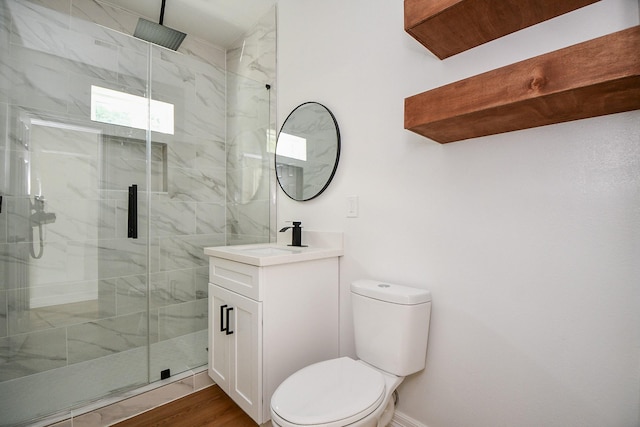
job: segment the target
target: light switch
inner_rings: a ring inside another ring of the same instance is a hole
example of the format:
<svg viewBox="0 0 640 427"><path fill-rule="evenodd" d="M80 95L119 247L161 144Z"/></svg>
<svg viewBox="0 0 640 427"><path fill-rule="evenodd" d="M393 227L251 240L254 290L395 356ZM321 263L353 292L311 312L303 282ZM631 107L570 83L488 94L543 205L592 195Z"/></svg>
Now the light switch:
<svg viewBox="0 0 640 427"><path fill-rule="evenodd" d="M358 217L359 211L359 209L358 196L348 196L347 199L347 214L346 216L350 218L354 218Z"/></svg>

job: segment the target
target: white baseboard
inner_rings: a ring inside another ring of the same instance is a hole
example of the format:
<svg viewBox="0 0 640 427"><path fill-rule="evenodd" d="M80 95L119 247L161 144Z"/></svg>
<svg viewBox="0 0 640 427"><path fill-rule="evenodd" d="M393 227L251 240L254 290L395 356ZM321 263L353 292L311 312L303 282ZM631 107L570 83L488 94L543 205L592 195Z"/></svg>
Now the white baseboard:
<svg viewBox="0 0 640 427"><path fill-rule="evenodd" d="M412 418L400 412L395 411L392 419L388 427L427 427L427 426Z"/></svg>

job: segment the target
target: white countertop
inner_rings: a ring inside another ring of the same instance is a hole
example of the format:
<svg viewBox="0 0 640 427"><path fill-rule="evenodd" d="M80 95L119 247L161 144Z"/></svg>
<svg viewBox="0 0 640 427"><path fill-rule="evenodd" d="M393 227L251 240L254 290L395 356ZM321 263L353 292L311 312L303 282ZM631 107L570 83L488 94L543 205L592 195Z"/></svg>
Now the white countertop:
<svg viewBox="0 0 640 427"><path fill-rule="evenodd" d="M204 248L204 253L209 256L215 257L257 266L266 266L298 262L334 257L343 256L342 233L305 231L303 235L303 243L308 242L310 246L302 247L296 247L287 245L282 242L272 243L210 247Z"/></svg>

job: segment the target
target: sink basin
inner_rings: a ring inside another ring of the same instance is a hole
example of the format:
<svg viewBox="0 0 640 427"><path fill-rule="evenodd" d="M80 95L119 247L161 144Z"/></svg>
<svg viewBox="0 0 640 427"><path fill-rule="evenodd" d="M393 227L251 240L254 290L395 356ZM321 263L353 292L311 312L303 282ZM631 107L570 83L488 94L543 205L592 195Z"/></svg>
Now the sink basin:
<svg viewBox="0 0 640 427"><path fill-rule="evenodd" d="M247 254L258 256L271 256L286 255L293 254L300 251L293 249L280 248L272 247L261 247L259 248L249 248L239 249L240 252Z"/></svg>

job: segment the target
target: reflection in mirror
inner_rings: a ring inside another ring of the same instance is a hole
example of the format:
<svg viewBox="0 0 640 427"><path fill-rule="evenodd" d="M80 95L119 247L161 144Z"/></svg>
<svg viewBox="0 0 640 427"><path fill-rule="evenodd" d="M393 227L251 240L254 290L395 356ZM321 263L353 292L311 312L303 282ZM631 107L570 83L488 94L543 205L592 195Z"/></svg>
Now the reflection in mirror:
<svg viewBox="0 0 640 427"><path fill-rule="evenodd" d="M332 112L323 105L316 102L308 102L300 105L291 112L285 121L278 136L276 147L276 174L280 187L291 198L298 201L310 200L318 196L327 188L335 173L339 161L340 151L340 135L338 125Z"/></svg>
<svg viewBox="0 0 640 427"><path fill-rule="evenodd" d="M239 134L229 146L227 153L227 165L234 165L233 174L229 173L227 177L229 181L229 198L234 202L240 204L246 204L250 203L256 199L265 198L265 194L259 194L262 187L264 193L268 188L268 183L263 180L263 172L267 159L265 151L268 145L264 143L265 136L256 131L246 131Z"/></svg>
<svg viewBox="0 0 640 427"><path fill-rule="evenodd" d="M270 90L271 86L233 73L227 73L228 87L237 88L242 91L243 96L236 99L233 94L228 97L234 97L233 105L237 108L235 112L227 118L227 167L228 198L233 204L244 205L269 200L270 183L269 179L273 180L273 176L269 172L271 157L268 153L273 151L274 138L275 130L271 130L270 106L271 100Z"/></svg>

